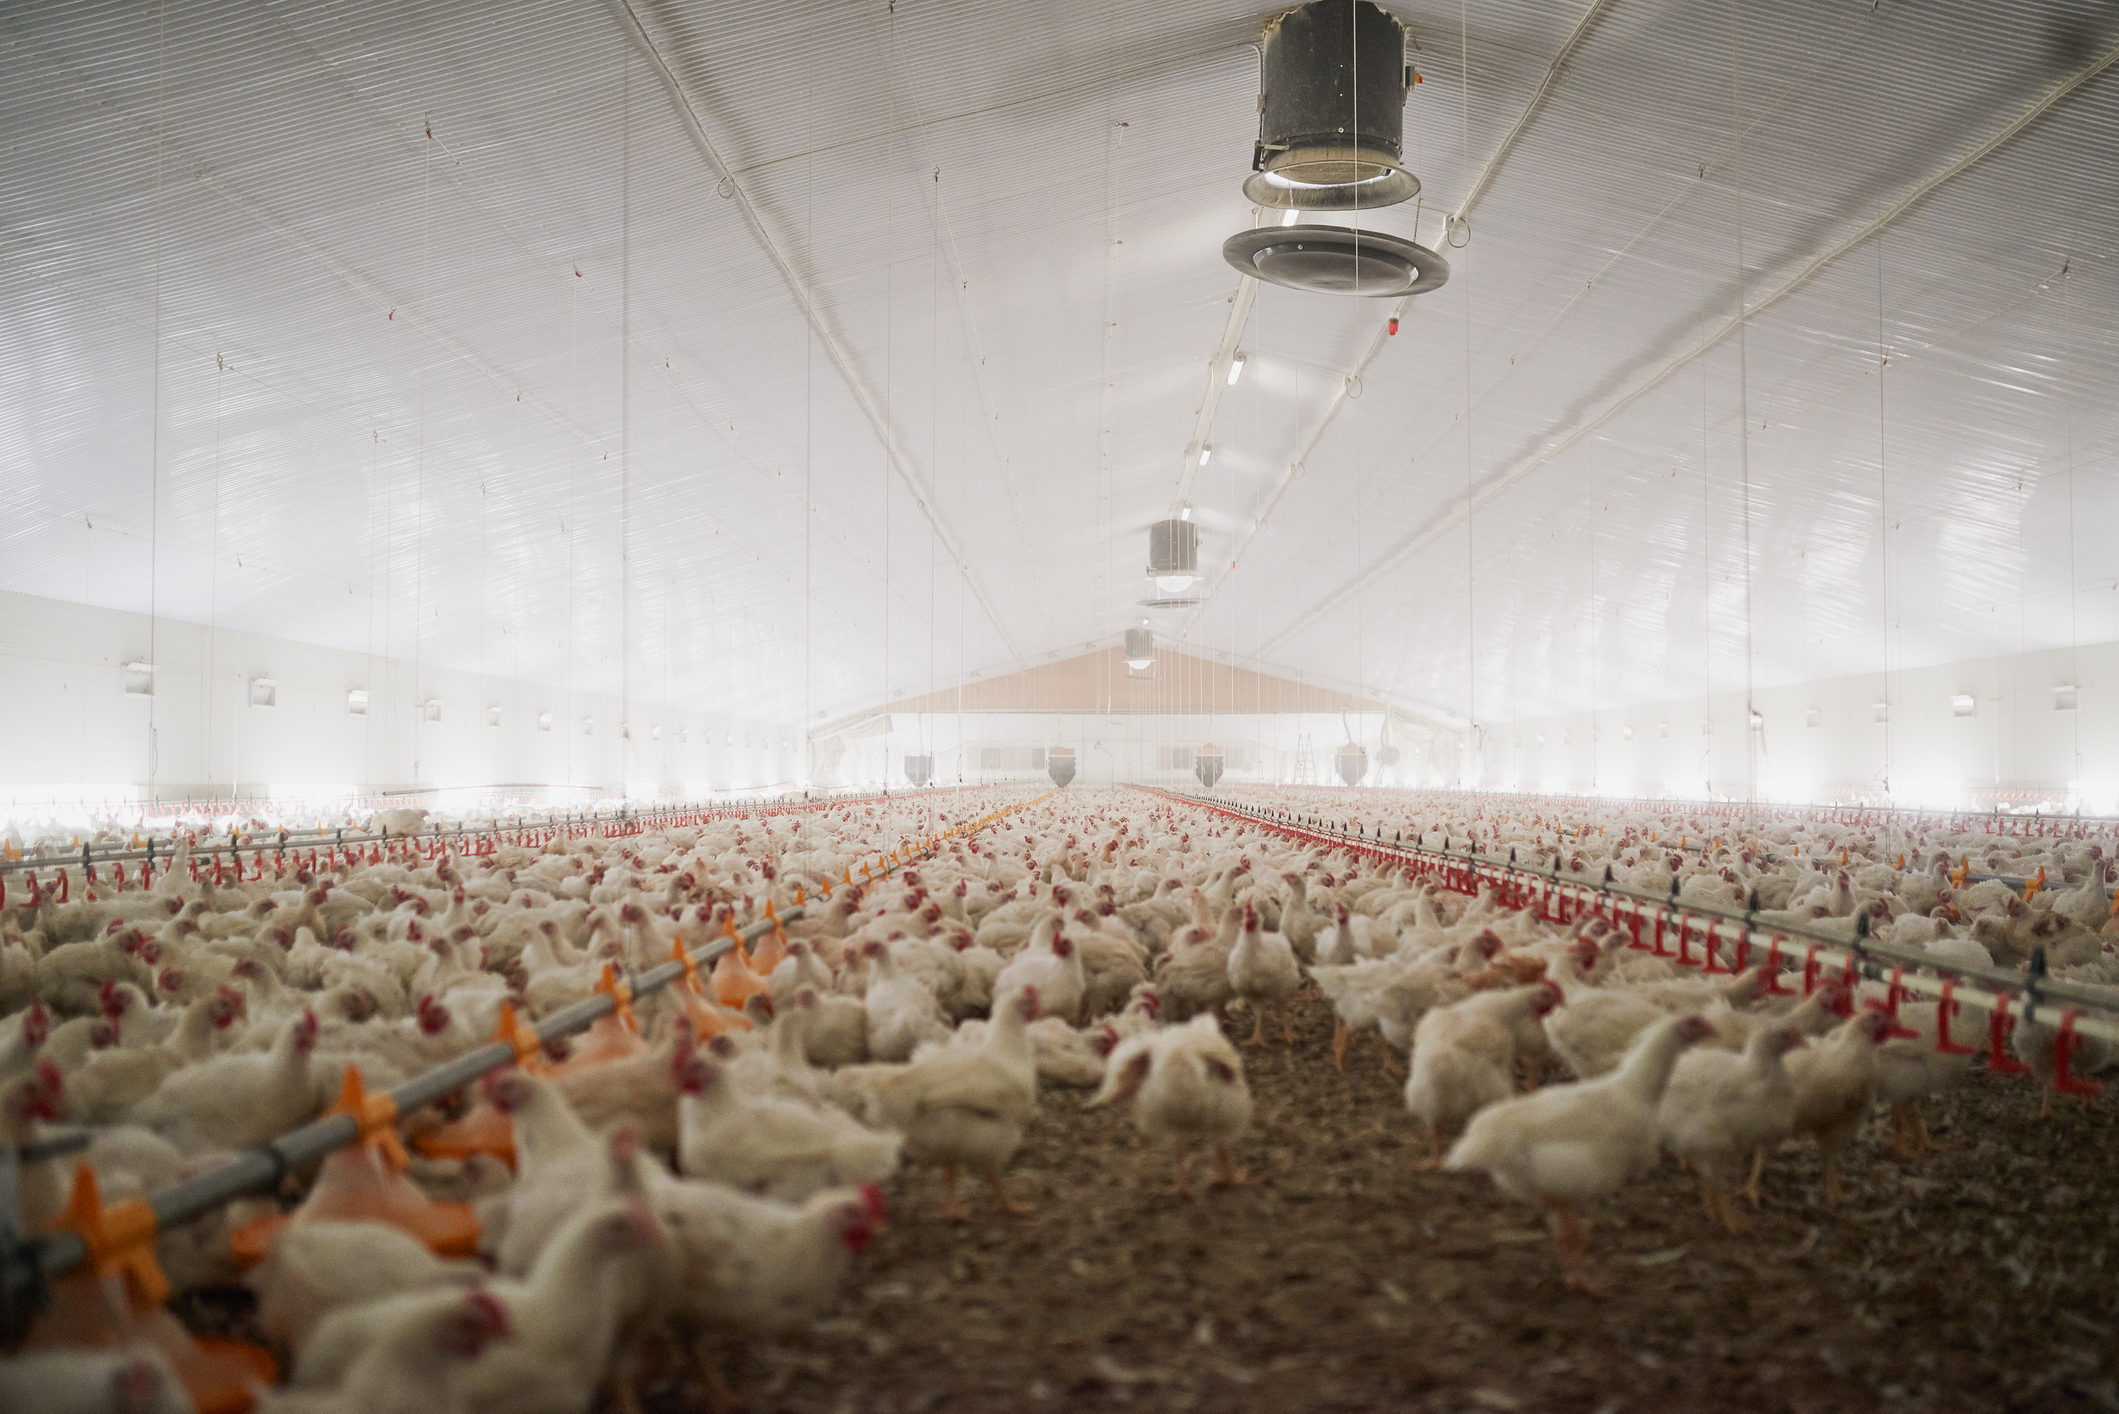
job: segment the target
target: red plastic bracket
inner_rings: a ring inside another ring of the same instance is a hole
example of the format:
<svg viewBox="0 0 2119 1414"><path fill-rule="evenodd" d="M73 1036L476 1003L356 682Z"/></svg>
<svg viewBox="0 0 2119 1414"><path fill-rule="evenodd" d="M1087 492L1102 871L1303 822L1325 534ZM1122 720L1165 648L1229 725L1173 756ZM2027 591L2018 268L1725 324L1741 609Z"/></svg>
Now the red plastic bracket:
<svg viewBox="0 0 2119 1414"><path fill-rule="evenodd" d="M1690 934L1690 915L1682 915L1679 920L1678 935L1678 943L1674 961L1676 966L1685 967L1700 966L1699 960L1692 957L1689 950Z"/></svg>
<svg viewBox="0 0 2119 1414"><path fill-rule="evenodd" d="M2005 992L1998 995L1996 1008L1990 1017L1988 1071L1998 1074L2023 1074L2031 1072L2030 1066L2007 1055L2005 1047L2005 1040L2015 1028L2016 1022L2008 1013L2011 994Z"/></svg>
<svg viewBox="0 0 2119 1414"><path fill-rule="evenodd" d="M1705 949L1705 962L1703 968L1703 975L1729 975L1731 970L1720 963L1718 956L1717 924L1715 920L1709 919L1703 938Z"/></svg>
<svg viewBox="0 0 2119 1414"><path fill-rule="evenodd" d="M2063 1011L2055 1042L2053 1089L2063 1093L2090 1096L2100 1094L2103 1088L2102 1083L2076 1078L2071 1074L2071 1060L2073 1052L2081 1047L2083 1039L2076 1031L2076 1009L2068 1008Z"/></svg>
<svg viewBox="0 0 2119 1414"><path fill-rule="evenodd" d="M1954 1042L1950 1038L1949 1023L1961 1010L1961 1004L1954 997L1955 978L1944 978L1937 1008L1937 1025L1938 1033L1935 1049L1939 1054L1954 1055L1970 1055L1977 1049L1972 1046Z"/></svg>

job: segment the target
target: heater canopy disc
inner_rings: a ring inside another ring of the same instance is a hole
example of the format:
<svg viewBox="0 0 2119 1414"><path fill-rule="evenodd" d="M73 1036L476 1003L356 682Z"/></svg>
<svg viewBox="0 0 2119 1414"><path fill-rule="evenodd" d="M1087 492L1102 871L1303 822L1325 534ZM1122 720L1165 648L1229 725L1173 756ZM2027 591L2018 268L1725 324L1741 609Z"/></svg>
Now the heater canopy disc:
<svg viewBox="0 0 2119 1414"><path fill-rule="evenodd" d="M1416 294L1440 287L1449 277L1449 265L1440 255L1412 241L1385 233L1330 226L1258 227L1230 237L1223 245L1225 259L1243 273L1280 286L1313 292L1388 298Z"/></svg>

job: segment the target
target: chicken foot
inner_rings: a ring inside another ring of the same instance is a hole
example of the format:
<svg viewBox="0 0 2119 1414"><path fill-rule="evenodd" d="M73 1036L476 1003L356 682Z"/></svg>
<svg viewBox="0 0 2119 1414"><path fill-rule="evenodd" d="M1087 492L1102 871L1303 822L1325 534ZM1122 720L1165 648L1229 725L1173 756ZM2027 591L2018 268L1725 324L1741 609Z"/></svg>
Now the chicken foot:
<svg viewBox="0 0 2119 1414"><path fill-rule="evenodd" d="M1375 1038L1375 1043L1382 1056L1386 1071L1396 1079L1405 1079L1406 1071L1400 1062L1396 1053L1379 1032Z"/></svg>
<svg viewBox="0 0 2119 1414"><path fill-rule="evenodd" d="M1267 1043L1263 1034L1264 1016L1264 1006L1255 1002L1249 1006L1254 1018L1254 1029L1251 1035L1242 1043L1247 1046L1260 1046Z"/></svg>
<svg viewBox="0 0 2119 1414"><path fill-rule="evenodd" d="M1335 1017L1335 1029L1331 1044L1331 1048L1335 1069L1343 1074L1345 1070L1345 1056L1352 1034L1343 1017Z"/></svg>
<svg viewBox="0 0 2119 1414"><path fill-rule="evenodd" d="M1248 1175L1245 1170L1235 1167L1229 1149L1225 1146L1216 1146L1217 1172L1213 1187L1231 1187L1248 1185L1256 1181Z"/></svg>
<svg viewBox="0 0 2119 1414"><path fill-rule="evenodd" d="M1005 1213L1016 1216L1034 1216L1038 1210L1036 1206L1014 1199L1007 1191L1001 1175L997 1172L988 1172L981 1176L991 1191L999 1208Z"/></svg>
<svg viewBox="0 0 2119 1414"><path fill-rule="evenodd" d="M1754 1160L1749 1178L1744 1187L1745 1193L1755 1210L1762 1204L1761 1181L1767 1153L1762 1148L1754 1151Z"/></svg>
<svg viewBox="0 0 2119 1414"><path fill-rule="evenodd" d="M1933 1146L1927 1131L1923 1114L1907 1105L1894 1105L1891 1112L1894 1138L1892 1147L1894 1153L1907 1158L1921 1157L1931 1151Z"/></svg>
<svg viewBox="0 0 2119 1414"><path fill-rule="evenodd" d="M1592 1281L1583 1270L1587 1244L1587 1229L1565 1204L1553 1199L1541 1197L1540 1202L1546 1208L1556 1254L1560 1262L1568 1289L1599 1296L1608 1294L1608 1286Z"/></svg>
<svg viewBox="0 0 2119 1414"><path fill-rule="evenodd" d="M1742 1235L1753 1229L1754 1221L1738 1213L1731 1202L1729 1191L1719 1183L1707 1177L1703 1170L1701 1177L1701 1189L1703 1205L1709 1217L1720 1224L1733 1235Z"/></svg>
<svg viewBox="0 0 2119 1414"><path fill-rule="evenodd" d="M1174 1180L1172 1192L1175 1196L1189 1199L1194 1196L1188 1177L1188 1152L1182 1144L1173 1144L1173 1157Z"/></svg>
<svg viewBox="0 0 2119 1414"><path fill-rule="evenodd" d="M1824 1196L1827 1202L1835 1203L1844 1199L1845 1192L1834 1155L1827 1154L1822 1156L1822 1161Z"/></svg>

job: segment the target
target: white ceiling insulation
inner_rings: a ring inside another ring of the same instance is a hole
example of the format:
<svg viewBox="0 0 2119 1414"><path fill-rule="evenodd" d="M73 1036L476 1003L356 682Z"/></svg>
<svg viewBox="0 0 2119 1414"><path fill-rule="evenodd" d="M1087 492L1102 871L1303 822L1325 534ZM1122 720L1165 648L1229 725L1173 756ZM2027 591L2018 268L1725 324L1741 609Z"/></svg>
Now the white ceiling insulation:
<svg viewBox="0 0 2119 1414"><path fill-rule="evenodd" d="M1143 611L1146 525L1168 513L1237 284L1219 245L1254 219L1240 192L1255 124L1257 5L583 0L492 5L300 0L75 1L0 10L0 588L588 689L813 723L958 680L1083 651L1137 621L1264 668L1487 721L2119 638L2119 273L2119 30L2103 5L1999 1L1400 6L1419 48L1405 154L1426 191L1372 224L1429 241L1475 195L1448 287L1420 298L1340 400L1390 306L1261 288L1189 498L1202 531L1203 606Z"/></svg>

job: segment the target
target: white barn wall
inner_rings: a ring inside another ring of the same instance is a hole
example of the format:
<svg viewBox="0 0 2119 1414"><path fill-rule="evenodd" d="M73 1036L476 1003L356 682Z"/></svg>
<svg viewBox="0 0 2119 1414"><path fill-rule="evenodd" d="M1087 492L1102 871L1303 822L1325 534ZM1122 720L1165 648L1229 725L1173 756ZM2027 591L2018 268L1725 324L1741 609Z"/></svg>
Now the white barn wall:
<svg viewBox="0 0 2119 1414"><path fill-rule="evenodd" d="M1618 795L1745 796L1754 768L1759 797L1784 802L1880 797L1888 780L1891 799L1905 805L1984 806L2003 796L2049 796L2103 814L2119 804L2119 642L1891 672L1867 674L1757 690L1754 701L1763 720L1755 766L1747 762L1742 691L1488 726L1480 782L1484 786ZM2075 684L2079 706L2075 712L2055 711L2055 688ZM1957 717L1951 699L1962 693L1975 698L1975 715ZM1875 703L1890 702L1888 724L1875 721ZM1818 725L1805 725L1814 708Z"/></svg>
<svg viewBox="0 0 2119 1414"><path fill-rule="evenodd" d="M616 792L682 794L798 783L797 729L759 721L479 674L162 619L151 624L146 615L0 592L0 800L72 799L83 786L95 793L156 792L162 796L265 795L269 786L325 786L373 791L511 784ZM156 666L153 699L124 693L123 665L152 658ZM250 679L275 679L277 706L248 706ZM371 693L366 716L349 713L346 694L359 687ZM434 697L443 703L439 722L419 721L417 704ZM635 740L621 740L620 724L629 714ZM499 726L486 723L490 706L502 709ZM552 713L551 731L539 730L541 712Z"/></svg>
<svg viewBox="0 0 2119 1414"><path fill-rule="evenodd" d="M965 783L1046 779L1045 769L1018 765L995 771L981 769L978 748L991 745L1019 753L1031 747L1072 746L1076 751L1078 784L1140 783L1176 786L1196 784L1190 768L1173 769L1160 766L1162 747L1196 747L1210 740L1226 748L1250 747L1253 765L1229 768L1224 778L1232 782L1274 783L1288 781L1299 734L1310 735L1319 783L1334 781L1332 759L1351 727L1375 754L1381 714L1292 714L1252 713L1104 714L1037 712L893 714L890 735L851 740L839 776L846 783L883 783L904 784L903 758L925 750L935 755L935 782L954 785L961 767ZM1400 769L1371 777L1381 784L1416 784L1415 769L1425 765L1424 745L1407 743Z"/></svg>

